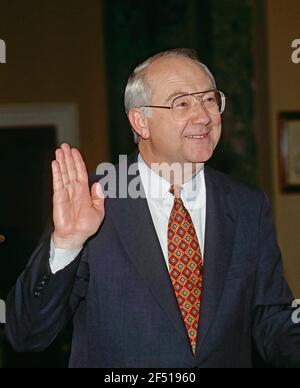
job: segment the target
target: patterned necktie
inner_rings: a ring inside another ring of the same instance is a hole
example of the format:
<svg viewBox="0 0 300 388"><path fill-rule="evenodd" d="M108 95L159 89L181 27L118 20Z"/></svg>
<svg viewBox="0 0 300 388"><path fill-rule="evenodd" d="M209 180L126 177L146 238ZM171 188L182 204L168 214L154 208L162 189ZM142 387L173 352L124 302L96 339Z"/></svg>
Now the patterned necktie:
<svg viewBox="0 0 300 388"><path fill-rule="evenodd" d="M191 218L181 199L181 187L177 186L171 186L170 192L175 196L174 204L170 215L168 229L168 253L170 274L177 299L190 341L193 353L195 354L198 328L199 323L203 276L203 262L200 247L194 226Z"/></svg>

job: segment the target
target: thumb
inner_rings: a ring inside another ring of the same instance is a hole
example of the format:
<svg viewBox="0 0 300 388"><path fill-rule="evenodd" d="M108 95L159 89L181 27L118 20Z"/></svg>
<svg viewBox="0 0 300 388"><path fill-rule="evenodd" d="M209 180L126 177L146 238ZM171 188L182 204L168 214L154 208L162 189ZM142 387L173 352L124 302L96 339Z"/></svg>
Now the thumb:
<svg viewBox="0 0 300 388"><path fill-rule="evenodd" d="M103 209L103 206L105 197L100 183L98 182L92 186L92 188L91 193L93 205L96 209L101 210Z"/></svg>

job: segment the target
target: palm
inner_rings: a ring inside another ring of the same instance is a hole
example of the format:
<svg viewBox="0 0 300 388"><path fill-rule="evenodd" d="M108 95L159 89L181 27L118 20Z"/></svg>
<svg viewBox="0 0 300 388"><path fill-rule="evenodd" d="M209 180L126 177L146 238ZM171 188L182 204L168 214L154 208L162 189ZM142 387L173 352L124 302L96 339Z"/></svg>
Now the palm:
<svg viewBox="0 0 300 388"><path fill-rule="evenodd" d="M53 206L54 234L57 240L72 241L74 246L80 246L91 236L97 232L104 218L104 199L96 194L97 184L93 186L91 194L89 187L87 172L83 161L80 154L77 150L71 150L69 146L64 144L61 149L56 151L56 161L52 164L53 172L53 181L54 187Z"/></svg>

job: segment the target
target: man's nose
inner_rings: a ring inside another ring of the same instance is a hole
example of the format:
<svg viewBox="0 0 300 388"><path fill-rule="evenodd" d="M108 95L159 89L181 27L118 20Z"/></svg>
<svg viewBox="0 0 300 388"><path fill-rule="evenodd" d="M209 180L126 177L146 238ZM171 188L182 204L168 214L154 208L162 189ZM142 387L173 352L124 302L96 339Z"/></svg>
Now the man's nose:
<svg viewBox="0 0 300 388"><path fill-rule="evenodd" d="M193 111L192 120L191 120L193 124L199 124L208 125L212 121L211 117L200 101L199 101L197 105L194 107Z"/></svg>

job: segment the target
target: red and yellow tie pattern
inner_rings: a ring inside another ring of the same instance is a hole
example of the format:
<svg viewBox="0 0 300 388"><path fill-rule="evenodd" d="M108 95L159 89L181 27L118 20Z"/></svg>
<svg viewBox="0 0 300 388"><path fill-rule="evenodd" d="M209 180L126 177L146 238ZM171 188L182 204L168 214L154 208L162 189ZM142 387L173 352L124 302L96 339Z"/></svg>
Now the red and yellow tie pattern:
<svg viewBox="0 0 300 388"><path fill-rule="evenodd" d="M193 353L195 354L198 328L200 315L203 276L203 262L200 247L194 226L191 218L180 197L181 188L172 186L170 192L175 196L174 203L169 219L168 232L168 246L169 266L170 274L174 289L189 337Z"/></svg>

